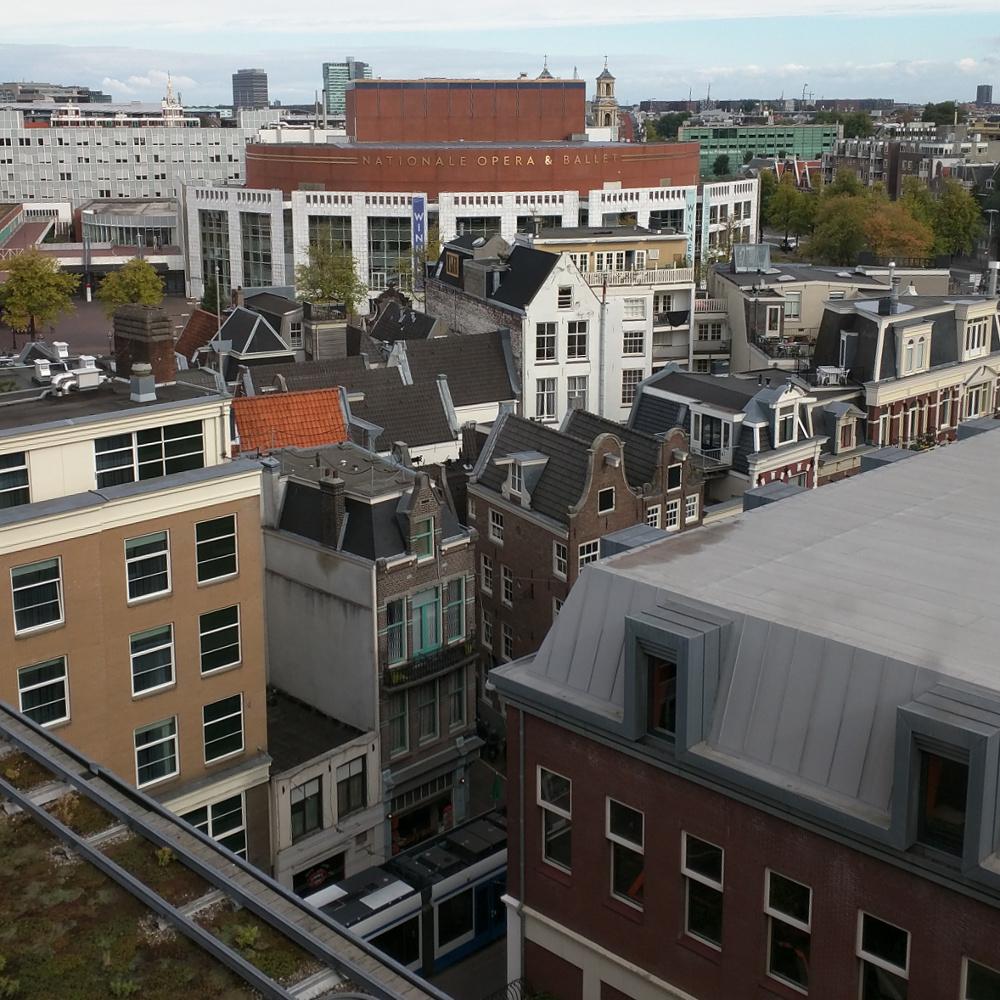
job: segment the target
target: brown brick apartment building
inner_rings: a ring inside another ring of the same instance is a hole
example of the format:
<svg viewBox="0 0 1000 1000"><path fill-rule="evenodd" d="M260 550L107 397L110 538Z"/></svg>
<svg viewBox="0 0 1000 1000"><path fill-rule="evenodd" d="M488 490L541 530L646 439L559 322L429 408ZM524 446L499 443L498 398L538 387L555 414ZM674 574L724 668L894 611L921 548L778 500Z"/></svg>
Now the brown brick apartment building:
<svg viewBox="0 0 1000 1000"><path fill-rule="evenodd" d="M687 435L677 427L658 438L628 429L583 410L571 410L559 431L506 412L495 422L472 473L467 492L468 521L477 530L478 584L481 615L480 641L493 660L510 660L531 654L539 647L584 567L600 557L600 537L636 524L676 532L702 523L702 480L689 465Z"/></svg>
<svg viewBox="0 0 1000 1000"><path fill-rule="evenodd" d="M109 379L90 360L30 344L18 364L4 372L15 384L0 414L0 581L0 615L6 624L0 634L0 697L130 782L258 864L269 863L264 647L259 502L261 473L252 462L229 462L229 399L193 382L177 381L171 356L156 353L158 332L167 319L147 311L129 338L131 381Z"/></svg>
<svg viewBox="0 0 1000 1000"><path fill-rule="evenodd" d="M993 654L1000 636L989 596L1000 582L997 564L980 556L995 543L993 521L980 515L992 506L1000 435L985 434L674 539L603 560L584 574L537 654L494 669L491 677L508 707L509 818L508 975L560 1000L640 998L876 1000L990 1000L1000 989L1000 881L996 867L1000 694Z"/></svg>

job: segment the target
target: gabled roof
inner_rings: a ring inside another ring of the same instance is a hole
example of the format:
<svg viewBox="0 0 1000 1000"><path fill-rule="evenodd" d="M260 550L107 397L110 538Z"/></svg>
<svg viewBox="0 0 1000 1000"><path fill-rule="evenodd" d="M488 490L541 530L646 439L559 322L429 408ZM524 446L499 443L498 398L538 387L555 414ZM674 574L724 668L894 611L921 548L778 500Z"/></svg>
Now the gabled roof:
<svg viewBox="0 0 1000 1000"><path fill-rule="evenodd" d="M398 340L427 339L431 334L436 322L436 318L409 308L404 307L396 301L390 300L385 304L381 313L369 333L373 339L393 343Z"/></svg>
<svg viewBox="0 0 1000 1000"><path fill-rule="evenodd" d="M219 327L217 315L195 306L175 346L175 352L190 361L199 349L206 346L215 336Z"/></svg>
<svg viewBox="0 0 1000 1000"><path fill-rule="evenodd" d="M515 401L518 395L509 344L509 335L504 330L489 333L434 338L424 341L406 342L406 358L414 383L432 382L440 373L446 376L454 406L467 406L492 402Z"/></svg>
<svg viewBox="0 0 1000 1000"><path fill-rule="evenodd" d="M323 389L306 392L275 393L250 397L240 397L233 400L232 409L241 451L265 454L282 447L308 447L339 443L346 440L348 435L338 389Z"/></svg>
<svg viewBox="0 0 1000 1000"><path fill-rule="evenodd" d="M741 412L749 401L761 389L756 380L740 379L733 376L715 376L707 374L685 372L668 369L648 380L645 385L697 402L701 402L737 412Z"/></svg>
<svg viewBox="0 0 1000 1000"><path fill-rule="evenodd" d="M264 316L244 307L236 306L224 321L213 341L231 341L231 350L234 355L243 357L254 354L273 354L290 350Z"/></svg>
<svg viewBox="0 0 1000 1000"><path fill-rule="evenodd" d="M600 434L609 433L620 439L624 446L624 467L627 480L633 489L641 489L644 485L654 483L661 449L661 442L653 436L624 426L590 412L578 409L569 412L563 424L564 432L587 442L592 443Z"/></svg>
<svg viewBox="0 0 1000 1000"><path fill-rule="evenodd" d="M524 309L534 298L560 259L558 255L517 244L511 251L506 263L507 267L496 291L490 298L494 301L519 309Z"/></svg>
<svg viewBox="0 0 1000 1000"><path fill-rule="evenodd" d="M346 385L366 370L363 357L356 356L331 360L296 363L292 361L272 364L258 365L250 368L248 374L255 391L259 393L284 386L288 391L298 391Z"/></svg>
<svg viewBox="0 0 1000 1000"><path fill-rule="evenodd" d="M499 493L508 475L506 467L496 465L494 459L527 452L536 452L546 456L548 460L531 492L531 510L567 524L569 508L579 503L586 482L590 443L548 427L540 423L505 412L496 421L489 440L478 460L474 474L475 480L486 488Z"/></svg>

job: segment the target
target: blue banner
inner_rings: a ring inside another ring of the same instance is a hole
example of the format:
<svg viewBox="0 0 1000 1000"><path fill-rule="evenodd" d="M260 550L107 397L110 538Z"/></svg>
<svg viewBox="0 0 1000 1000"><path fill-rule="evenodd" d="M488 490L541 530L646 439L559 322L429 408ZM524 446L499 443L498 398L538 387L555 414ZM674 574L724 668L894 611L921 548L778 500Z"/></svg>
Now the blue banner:
<svg viewBox="0 0 1000 1000"><path fill-rule="evenodd" d="M412 200L412 245L414 253L419 255L424 250L426 242L426 209L424 196L414 196Z"/></svg>

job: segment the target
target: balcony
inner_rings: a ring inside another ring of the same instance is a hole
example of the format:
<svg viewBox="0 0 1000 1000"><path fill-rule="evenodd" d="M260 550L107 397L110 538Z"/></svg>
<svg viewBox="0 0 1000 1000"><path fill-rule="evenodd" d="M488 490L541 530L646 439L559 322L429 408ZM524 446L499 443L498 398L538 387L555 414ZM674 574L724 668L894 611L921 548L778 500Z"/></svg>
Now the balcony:
<svg viewBox="0 0 1000 1000"><path fill-rule="evenodd" d="M688 309L654 313L653 322L654 328L659 327L664 327L670 329L686 329L689 325L690 313Z"/></svg>
<svg viewBox="0 0 1000 1000"><path fill-rule="evenodd" d="M721 471L728 468L732 463L732 456L731 449L705 449L693 446L689 456L689 460L693 468L704 473Z"/></svg>
<svg viewBox="0 0 1000 1000"><path fill-rule="evenodd" d="M704 299L696 299L694 305L694 311L699 314L718 313L728 313L727 301L725 299L709 298Z"/></svg>
<svg viewBox="0 0 1000 1000"><path fill-rule="evenodd" d="M384 687L393 688L428 679L451 670L476 655L476 644L474 636L468 636L465 640L396 665L383 665L382 682Z"/></svg>
<svg viewBox="0 0 1000 1000"><path fill-rule="evenodd" d="M772 358L786 360L800 360L807 361L812 357L814 338L793 339L755 336L750 339L754 346Z"/></svg>
<svg viewBox="0 0 1000 1000"><path fill-rule="evenodd" d="M588 285L599 287L606 283L609 287L666 286L673 285L691 285L694 281L694 269L685 267L670 268L583 272L583 276Z"/></svg>

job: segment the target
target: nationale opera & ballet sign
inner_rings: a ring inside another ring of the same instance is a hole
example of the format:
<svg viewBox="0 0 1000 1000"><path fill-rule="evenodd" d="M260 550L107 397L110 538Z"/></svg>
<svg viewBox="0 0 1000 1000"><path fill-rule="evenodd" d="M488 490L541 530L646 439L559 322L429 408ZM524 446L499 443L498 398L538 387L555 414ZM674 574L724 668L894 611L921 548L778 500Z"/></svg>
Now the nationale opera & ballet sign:
<svg viewBox="0 0 1000 1000"><path fill-rule="evenodd" d="M376 168L397 167L417 167L484 168L488 167L507 168L561 165L566 166L597 166L618 162L619 156L616 151L553 153L536 152L492 154L483 153L407 154L367 154L360 157L362 165Z"/></svg>

